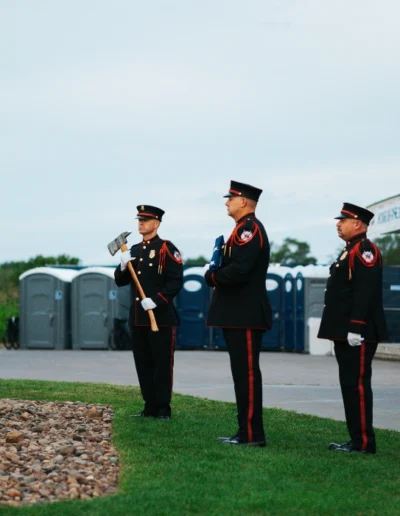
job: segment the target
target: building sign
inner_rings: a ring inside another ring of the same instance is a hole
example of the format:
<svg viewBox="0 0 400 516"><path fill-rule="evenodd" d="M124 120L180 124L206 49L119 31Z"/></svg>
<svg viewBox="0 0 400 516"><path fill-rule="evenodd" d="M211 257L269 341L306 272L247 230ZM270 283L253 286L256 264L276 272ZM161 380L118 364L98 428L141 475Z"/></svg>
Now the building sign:
<svg viewBox="0 0 400 516"><path fill-rule="evenodd" d="M400 194L395 196L378 202L367 207L371 211L376 215L371 221L368 233L370 237L375 237L386 234L393 233L400 233Z"/></svg>

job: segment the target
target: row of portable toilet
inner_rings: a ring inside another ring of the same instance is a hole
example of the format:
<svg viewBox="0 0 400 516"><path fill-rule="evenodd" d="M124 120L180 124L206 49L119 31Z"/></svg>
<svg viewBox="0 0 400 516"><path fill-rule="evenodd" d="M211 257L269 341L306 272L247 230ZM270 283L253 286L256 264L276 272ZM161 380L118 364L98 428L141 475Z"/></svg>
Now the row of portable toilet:
<svg viewBox="0 0 400 516"><path fill-rule="evenodd" d="M22 348L41 349L108 349L115 318L128 320L129 308L131 301L130 286L118 288L114 280L114 269L110 267L90 267L77 270L58 268L43 267L30 270L20 276L20 344ZM308 350L308 317L322 315L323 293L326 281L327 267L307 267L296 269L281 267L271 267L265 280L273 315L273 328L263 335L262 350L281 350L304 352ZM176 331L176 348L181 349L226 349L221 329L209 328L205 325L212 291L205 283L201 267L187 267L184 271L184 286L175 301L181 324Z"/></svg>
<svg viewBox="0 0 400 516"><path fill-rule="evenodd" d="M20 276L20 344L22 348L42 349L108 349L115 319L127 320L131 301L130 286L118 288L114 282L114 267L89 267L78 270L44 267L30 270ZM294 268L270 267L266 279L266 286L273 314L273 328L263 335L262 350L282 350L300 352L309 352L309 318L320 318L323 310L324 294L329 268L324 266L308 266ZM221 329L207 327L206 322L212 291L204 281L202 267L187 267L184 271L184 286L175 301L181 324L176 330L176 348L181 349L226 349ZM383 296L390 337L393 342L400 342L400 268L384 268Z"/></svg>
<svg viewBox="0 0 400 516"><path fill-rule="evenodd" d="M271 305L273 322L272 329L264 333L261 350L281 350L301 352L308 352L308 326L307 322L309 317L321 317L324 303L324 293L329 272L329 267L321 266L308 266L295 268L279 267L270 267L266 279L266 288ZM226 349L221 329L215 328L208 328L205 324L212 291L205 283L201 267L189 267L184 270L184 283L182 291L177 297L176 304L180 319L180 325L177 329L176 341L178 348L195 349Z"/></svg>
<svg viewBox="0 0 400 516"><path fill-rule="evenodd" d="M265 283L272 309L273 323L272 329L264 333L262 344L262 350L281 350L299 352L310 352L310 343L314 337L310 334L309 321L318 321L323 313L326 284L329 274L329 266L318 266L310 265L291 268L270 266ZM189 349L226 349L221 329L205 327L212 291L205 283L201 267L187 267L184 272L184 286L176 301L181 323L177 331L177 347ZM383 302L389 335L389 342L400 343L400 267L393 266L383 268Z"/></svg>
<svg viewBox="0 0 400 516"><path fill-rule="evenodd" d="M45 267L39 267L23 273L20 277L20 348L43 349L108 349L115 318L128 319L129 309L131 301L130 286L118 288L114 280L114 269L105 267L92 267L79 270Z"/></svg>

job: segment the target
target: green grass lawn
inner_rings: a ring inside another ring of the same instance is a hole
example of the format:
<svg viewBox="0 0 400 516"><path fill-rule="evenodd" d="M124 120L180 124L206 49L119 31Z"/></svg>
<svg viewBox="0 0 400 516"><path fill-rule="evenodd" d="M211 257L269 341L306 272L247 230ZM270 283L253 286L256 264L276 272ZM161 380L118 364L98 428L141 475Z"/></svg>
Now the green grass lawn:
<svg viewBox="0 0 400 516"><path fill-rule="evenodd" d="M400 514L400 432L377 430L378 455L349 455L327 451L328 442L335 441L343 442L348 440L345 423L274 409L264 409L264 418L268 444L266 448L247 448L225 445L216 441L218 435L231 435L235 430L235 404L204 400L188 396L173 395L173 420L132 419L127 416L142 409L140 393L136 388L99 384L8 380L0 380L0 397L63 401L67 400L111 404L116 413L113 425L114 443L120 453L121 469L118 494L90 501L63 502L20 508L0 508L0 514L47 515L77 516L86 515L231 515L266 514L289 515L375 515Z"/></svg>

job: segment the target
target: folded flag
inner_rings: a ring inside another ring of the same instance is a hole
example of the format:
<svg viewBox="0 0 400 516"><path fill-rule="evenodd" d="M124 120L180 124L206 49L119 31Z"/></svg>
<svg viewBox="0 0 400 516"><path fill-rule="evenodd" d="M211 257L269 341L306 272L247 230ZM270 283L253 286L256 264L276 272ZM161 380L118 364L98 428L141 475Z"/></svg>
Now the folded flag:
<svg viewBox="0 0 400 516"><path fill-rule="evenodd" d="M221 267L223 259L224 237L222 234L221 236L220 236L216 238L213 250L212 257L211 257L209 270L212 271L216 270L220 267Z"/></svg>

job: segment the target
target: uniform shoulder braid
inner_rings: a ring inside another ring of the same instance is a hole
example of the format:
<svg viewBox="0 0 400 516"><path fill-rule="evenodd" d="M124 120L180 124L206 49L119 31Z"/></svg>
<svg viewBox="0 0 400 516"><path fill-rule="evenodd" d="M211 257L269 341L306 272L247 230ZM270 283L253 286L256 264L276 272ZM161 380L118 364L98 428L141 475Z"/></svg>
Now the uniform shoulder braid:
<svg viewBox="0 0 400 516"><path fill-rule="evenodd" d="M168 257L178 264L182 264L182 257L180 252L176 246L170 241L164 240L161 246L159 254L160 255L159 262L159 270L162 271L165 267L167 257Z"/></svg>
<svg viewBox="0 0 400 516"><path fill-rule="evenodd" d="M381 254L377 246L373 242L368 239L363 239L355 244L353 248L350 250L349 257L349 270L354 272L355 259L357 259L363 266L368 267L374 267L379 261L379 265L382 265L382 259Z"/></svg>
<svg viewBox="0 0 400 516"><path fill-rule="evenodd" d="M263 238L262 233L258 224L254 217L246 217L243 221L239 222L233 231L226 244L228 247L232 247L233 245L240 246L246 245L254 239L258 234L260 239L260 247L263 247Z"/></svg>

